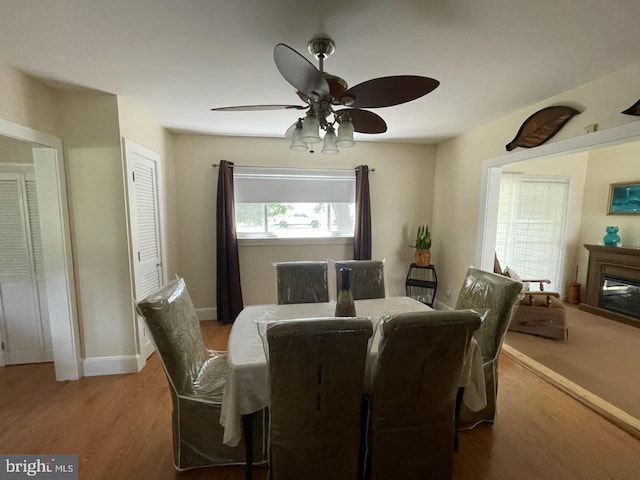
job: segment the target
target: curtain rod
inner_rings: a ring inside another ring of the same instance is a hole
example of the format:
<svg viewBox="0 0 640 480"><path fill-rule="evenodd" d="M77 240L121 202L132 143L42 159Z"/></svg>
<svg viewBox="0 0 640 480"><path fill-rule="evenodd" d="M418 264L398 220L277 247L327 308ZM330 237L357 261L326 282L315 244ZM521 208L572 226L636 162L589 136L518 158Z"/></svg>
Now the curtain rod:
<svg viewBox="0 0 640 480"><path fill-rule="evenodd" d="M360 166L356 167L352 169L344 168L330 168L326 167L314 168L285 167L260 166L250 165L230 165L231 168L256 168L279 169L295 169L297 168L303 170L307 169L310 170L319 170L344 171L359 170ZM211 167L215 168L219 167L219 163L213 163ZM375 168L370 168L369 171L372 172L376 172Z"/></svg>

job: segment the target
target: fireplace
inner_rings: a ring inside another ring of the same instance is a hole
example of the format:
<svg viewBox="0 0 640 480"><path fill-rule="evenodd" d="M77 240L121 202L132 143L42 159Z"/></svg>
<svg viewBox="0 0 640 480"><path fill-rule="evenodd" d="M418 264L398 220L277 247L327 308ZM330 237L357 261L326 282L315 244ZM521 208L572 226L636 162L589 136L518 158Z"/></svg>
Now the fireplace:
<svg viewBox="0 0 640 480"><path fill-rule="evenodd" d="M640 328L640 249L636 249L620 247L609 247L597 245L584 245L589 251L589 259L585 298L580 308L621 322L635 326Z"/></svg>

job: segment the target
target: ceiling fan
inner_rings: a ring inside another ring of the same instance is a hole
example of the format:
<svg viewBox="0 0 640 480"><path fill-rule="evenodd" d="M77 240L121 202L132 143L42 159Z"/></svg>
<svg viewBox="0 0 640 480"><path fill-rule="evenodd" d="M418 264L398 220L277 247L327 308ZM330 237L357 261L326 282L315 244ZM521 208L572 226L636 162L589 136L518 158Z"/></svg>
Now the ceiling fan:
<svg viewBox="0 0 640 480"><path fill-rule="evenodd" d="M405 75L374 78L349 88L347 82L341 78L324 71L324 62L335 50L335 43L325 35L317 35L308 42L308 50L319 62L318 69L297 51L282 42L274 47L274 61L280 73L296 90L298 96L305 105L252 105L212 108L211 111L252 111L285 109L290 110L306 110L306 115L298 120L287 130L286 137L292 140L290 148L299 151L307 151L314 144L323 140L319 134L320 129L325 130L323 153L334 154L339 152L338 147L354 146L353 132L377 134L386 132L387 126L384 120L378 115L363 108L378 108L392 106L412 101L429 93L439 86L439 81L431 78L412 75Z"/></svg>

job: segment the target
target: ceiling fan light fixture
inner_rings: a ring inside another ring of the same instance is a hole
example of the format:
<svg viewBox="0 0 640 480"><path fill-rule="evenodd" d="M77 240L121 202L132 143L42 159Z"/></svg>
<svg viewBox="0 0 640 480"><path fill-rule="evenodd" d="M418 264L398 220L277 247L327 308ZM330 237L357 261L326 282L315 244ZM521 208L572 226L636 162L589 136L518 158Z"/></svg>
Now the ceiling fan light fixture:
<svg viewBox="0 0 640 480"><path fill-rule="evenodd" d="M307 114L303 122L301 136L302 141L308 144L312 144L320 142L322 139L319 134L319 129L320 127L318 119L315 115Z"/></svg>
<svg viewBox="0 0 640 480"><path fill-rule="evenodd" d="M341 148L347 147L351 147L355 145L354 137L354 127L351 120L347 119L340 122L338 129L338 134L337 138L336 145Z"/></svg>
<svg viewBox="0 0 640 480"><path fill-rule="evenodd" d="M326 130L326 134L325 134L322 152L323 154L334 155L340 153L336 143L337 138L333 127L329 126Z"/></svg>
<svg viewBox="0 0 640 480"><path fill-rule="evenodd" d="M294 130L292 136L292 140L291 144L289 148L295 151L307 151L309 148L307 144L302 140L302 132L303 128L301 122L298 122L298 124Z"/></svg>

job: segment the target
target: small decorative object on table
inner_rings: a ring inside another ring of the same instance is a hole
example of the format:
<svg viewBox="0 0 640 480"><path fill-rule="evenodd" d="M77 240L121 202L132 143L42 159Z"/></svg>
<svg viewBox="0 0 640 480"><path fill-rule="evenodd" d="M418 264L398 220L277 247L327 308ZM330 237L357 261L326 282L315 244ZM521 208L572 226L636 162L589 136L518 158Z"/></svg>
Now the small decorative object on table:
<svg viewBox="0 0 640 480"><path fill-rule="evenodd" d="M410 246L416 249L414 253L414 259L417 266L429 266L431 263L431 256L430 252L431 242L431 233L429 232L428 225L422 225L418 227L416 237L415 244Z"/></svg>
<svg viewBox="0 0 640 480"><path fill-rule="evenodd" d="M617 233L620 229L616 226L606 226L606 234L603 238L603 242L605 246L618 246L618 244L621 240L619 235Z"/></svg>
<svg viewBox="0 0 640 480"><path fill-rule="evenodd" d="M355 317L356 313L354 300L350 285L352 268L344 267L340 269L340 275L342 276L341 289L338 294L336 305L335 314L336 317Z"/></svg>

